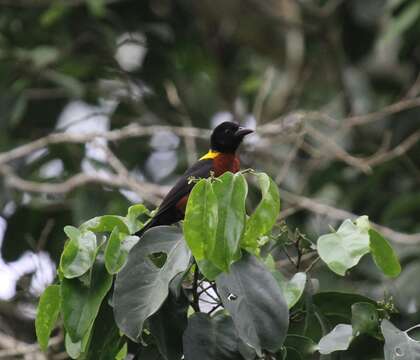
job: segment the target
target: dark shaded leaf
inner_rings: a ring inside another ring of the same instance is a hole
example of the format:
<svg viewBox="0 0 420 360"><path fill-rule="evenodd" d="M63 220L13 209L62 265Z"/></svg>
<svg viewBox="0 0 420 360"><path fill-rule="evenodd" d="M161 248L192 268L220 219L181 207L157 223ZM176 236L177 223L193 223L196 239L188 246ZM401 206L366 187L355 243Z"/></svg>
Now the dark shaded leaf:
<svg viewBox="0 0 420 360"><path fill-rule="evenodd" d="M392 323L385 319L381 324L381 328L383 335L385 339L385 343L384 350L385 360L415 360L420 359L420 342L414 340L408 336L407 332L402 331L395 327Z"/></svg>
<svg viewBox="0 0 420 360"><path fill-rule="evenodd" d="M186 245L181 232L177 227L159 226L151 229L144 234L141 241L135 245L129 254L127 263L118 274L115 283L113 301L114 299L114 315L119 328L130 338L134 341L138 339L142 331L144 321L156 312L161 306L167 297L169 284L174 277L188 267L190 258L190 253ZM161 267L157 267L148 256L155 253L166 253L166 263Z"/></svg>
<svg viewBox="0 0 420 360"><path fill-rule="evenodd" d="M184 350L185 360L195 360L199 359L204 360L243 360L238 348L238 337L231 317L222 313L218 313L213 318L203 313L196 313L188 318L188 327L184 334Z"/></svg>
<svg viewBox="0 0 420 360"><path fill-rule="evenodd" d="M245 253L241 260L232 265L229 273L223 273L217 277L216 282L223 304L232 317L239 336L246 343L254 347L259 355L263 349L273 352L277 352L282 345L286 335L289 321L289 313L287 304L279 286L273 276L255 256Z"/></svg>
<svg viewBox="0 0 420 360"><path fill-rule="evenodd" d="M150 331L155 338L160 352L165 360L180 360L183 353L182 338L188 322L187 313L189 303L183 294L177 299L171 292L163 305L149 320L149 327Z"/></svg>

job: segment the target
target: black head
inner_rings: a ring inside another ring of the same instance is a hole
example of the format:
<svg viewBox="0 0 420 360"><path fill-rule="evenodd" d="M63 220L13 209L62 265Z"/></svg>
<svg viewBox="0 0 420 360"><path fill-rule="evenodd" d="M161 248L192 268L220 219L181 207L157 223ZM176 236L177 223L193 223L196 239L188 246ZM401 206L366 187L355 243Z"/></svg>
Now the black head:
<svg viewBox="0 0 420 360"><path fill-rule="evenodd" d="M224 153L234 153L237 149L245 136L253 132L253 130L248 129L241 127L237 124L233 122L223 122L214 129L211 138L211 150L218 151Z"/></svg>

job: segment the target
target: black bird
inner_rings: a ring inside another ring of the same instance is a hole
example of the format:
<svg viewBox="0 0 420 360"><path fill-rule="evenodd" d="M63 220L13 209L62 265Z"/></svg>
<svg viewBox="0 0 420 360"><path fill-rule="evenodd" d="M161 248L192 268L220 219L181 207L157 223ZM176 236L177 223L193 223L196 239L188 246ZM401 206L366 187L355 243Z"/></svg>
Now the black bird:
<svg viewBox="0 0 420 360"><path fill-rule="evenodd" d="M184 218L185 210L189 195L195 183L188 183L189 177L201 178L205 178L209 177L211 172L217 177L228 171L235 173L240 170L240 162L236 154L238 148L245 136L253 132L253 130L241 127L237 124L233 122L223 122L214 129L211 135L210 142L210 150L186 171L165 197L159 207L157 212L153 217L136 235L140 236L149 228L160 225L169 225L177 222Z"/></svg>

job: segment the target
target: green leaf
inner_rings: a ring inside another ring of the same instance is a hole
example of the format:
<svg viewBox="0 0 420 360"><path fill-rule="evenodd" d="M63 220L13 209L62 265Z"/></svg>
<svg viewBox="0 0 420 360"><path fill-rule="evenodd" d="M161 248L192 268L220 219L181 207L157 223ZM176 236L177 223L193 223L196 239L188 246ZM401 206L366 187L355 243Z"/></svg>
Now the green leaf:
<svg viewBox="0 0 420 360"><path fill-rule="evenodd" d="M110 236L108 240L107 245L105 251L105 264L107 271L111 274L115 274L119 272L121 268L125 265L127 258L128 254L131 249L139 240L138 236L133 236L119 233L118 227L115 227Z"/></svg>
<svg viewBox="0 0 420 360"><path fill-rule="evenodd" d="M211 262L208 260L204 259L197 262L199 268L202 274L209 280L214 280L222 271L215 265Z"/></svg>
<svg viewBox="0 0 420 360"><path fill-rule="evenodd" d="M142 332L144 321L156 312L168 296L168 286L172 279L179 273L185 271L189 264L190 258L190 253L186 245L181 232L178 228L169 226L159 226L151 229L145 233L141 241L135 245L129 254L127 263L117 275L115 283L113 300L114 304L114 311L116 322L121 330L134 341L138 339ZM156 266L149 257L157 253L166 253L166 261L161 268Z"/></svg>
<svg viewBox="0 0 420 360"><path fill-rule="evenodd" d="M282 345L287 333L289 318L289 314L288 307L280 288L273 276L259 260L253 255L246 253L240 260L232 265L229 273L222 273L216 279L217 288L224 306L232 317L239 336L245 343L250 345L256 350L258 355L261 355L262 348L275 353Z"/></svg>
<svg viewBox="0 0 420 360"><path fill-rule="evenodd" d="M242 360L243 358L239 351L239 339L237 334L231 317L223 313L219 313L212 317L203 313L194 313L188 320L188 326L185 332L183 341L185 360Z"/></svg>
<svg viewBox="0 0 420 360"><path fill-rule="evenodd" d="M368 334L376 337L379 324L379 316L375 306L370 303L363 302L359 302L352 305L351 309L352 315L352 321L353 335L357 336L360 334Z"/></svg>
<svg viewBox="0 0 420 360"><path fill-rule="evenodd" d="M346 271L356 265L364 255L370 251L369 242L369 236L366 228L364 222L357 226L351 220L347 219L342 224L336 232L320 236L317 244L318 252L321 258L328 266L331 270L339 275L344 276Z"/></svg>
<svg viewBox="0 0 420 360"><path fill-rule="evenodd" d="M139 216L144 214L149 216L150 214L149 210L142 204L135 204L137 205L130 206L128 209L127 215L125 219L126 224L129 229L129 234L133 234L140 230L144 225L138 218Z"/></svg>
<svg viewBox="0 0 420 360"><path fill-rule="evenodd" d="M389 243L380 233L373 229L369 229L370 245L370 250L374 261L378 268L387 276L392 277L396 277L400 274L401 270L401 266L399 262L398 258L393 249Z"/></svg>
<svg viewBox="0 0 420 360"><path fill-rule="evenodd" d="M384 350L385 360L413 360L420 359L420 342L414 340L406 333L410 330L405 331L407 332L402 331L395 327L392 323L385 319L381 324L381 328L383 335L385 339L385 343Z"/></svg>
<svg viewBox="0 0 420 360"><path fill-rule="evenodd" d="M90 231L83 231L71 226L67 226L63 229L70 239L66 244L60 260L60 268L64 276L69 279L81 276L91 268L95 260L96 250L96 235Z"/></svg>
<svg viewBox="0 0 420 360"><path fill-rule="evenodd" d="M105 300L101 305L98 315L94 323L89 341L79 360L102 360L115 359L125 343L124 339L121 335L118 328L115 323L112 309Z"/></svg>
<svg viewBox="0 0 420 360"><path fill-rule="evenodd" d="M60 309L60 287L57 285L49 285L44 292L40 298L37 309L37 313L35 323L35 328L38 342L42 350L45 352L48 346L48 342L51 333L56 323Z"/></svg>
<svg viewBox="0 0 420 360"><path fill-rule="evenodd" d="M347 350L350 344L353 339L352 326L347 324L338 324L331 332L326 335L322 337L318 345L320 353L324 355L337 351Z"/></svg>
<svg viewBox="0 0 420 360"><path fill-rule="evenodd" d="M72 341L76 342L82 339L90 329L96 317L103 299L112 286L112 277L106 270L103 260L98 257L93 266L91 276L90 287L86 286L78 279L68 279L64 278L61 284L61 307L63 315L65 328L71 337Z"/></svg>
<svg viewBox="0 0 420 360"><path fill-rule="evenodd" d="M289 309L290 309L298 302L304 291L306 283L306 273L300 272L296 273L289 281L285 279L283 275L278 271L271 272L282 290Z"/></svg>
<svg viewBox="0 0 420 360"><path fill-rule="evenodd" d="M185 214L184 227L184 233L185 239L196 261L204 260L208 255L214 251L218 219L218 208L217 199L212 187L210 179L201 179L193 188L189 196Z"/></svg>
<svg viewBox="0 0 420 360"><path fill-rule="evenodd" d="M84 229L90 230L94 232L112 232L115 227L118 227L119 232L130 234L130 229L126 222L126 218L121 216L113 215L105 215L93 218L84 223L79 228Z"/></svg>
<svg viewBox="0 0 420 360"><path fill-rule="evenodd" d="M245 234L241 241L241 246L248 249L256 250L258 247L258 239L262 236L266 234L271 230L275 223L280 210L280 200L278 188L274 181L265 173L257 173L258 182L261 190L262 197L260 202L256 209L248 219L246 225Z"/></svg>
<svg viewBox="0 0 420 360"><path fill-rule="evenodd" d="M245 208L245 203L247 192L247 184L243 175L239 173L233 174L230 172L226 172L213 183L213 189L217 199L218 205L218 222L216 236L216 241L215 245L207 258L223 271L228 271L231 264L240 258L241 254L239 244L244 231L246 217Z"/></svg>

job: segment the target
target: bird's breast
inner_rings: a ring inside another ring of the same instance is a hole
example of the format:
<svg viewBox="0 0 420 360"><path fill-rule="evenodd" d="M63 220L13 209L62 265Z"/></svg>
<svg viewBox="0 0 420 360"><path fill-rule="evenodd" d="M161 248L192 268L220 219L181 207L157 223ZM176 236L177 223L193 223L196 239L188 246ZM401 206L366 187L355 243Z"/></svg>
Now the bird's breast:
<svg viewBox="0 0 420 360"><path fill-rule="evenodd" d="M240 167L240 162L238 157L234 154L223 154L221 153L213 159L213 167L215 174L216 178L217 177L228 171L235 173L239 171Z"/></svg>

